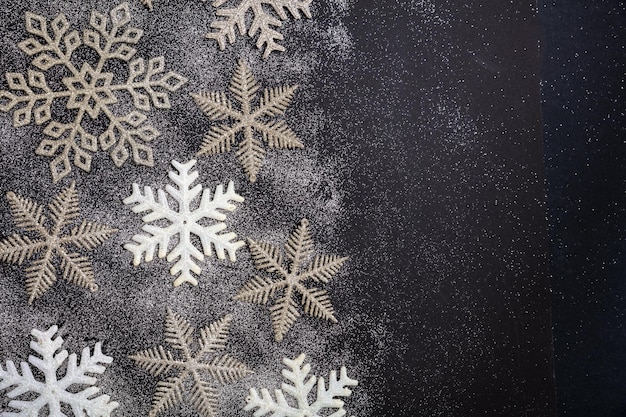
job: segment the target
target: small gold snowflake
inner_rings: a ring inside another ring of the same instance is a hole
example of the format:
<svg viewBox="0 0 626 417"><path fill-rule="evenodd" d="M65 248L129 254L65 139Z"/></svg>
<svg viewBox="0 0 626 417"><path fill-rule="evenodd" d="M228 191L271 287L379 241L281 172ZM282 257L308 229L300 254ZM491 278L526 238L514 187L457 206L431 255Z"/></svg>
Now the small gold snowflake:
<svg viewBox="0 0 626 417"><path fill-rule="evenodd" d="M214 417L218 405L218 390L215 383L224 384L232 383L252 373L244 364L227 354L216 355L216 352L225 348L232 316L227 315L200 330L199 349L194 353L191 346L195 344L193 336L195 330L184 318L168 309L165 327L166 341L183 357L177 360L174 353L160 346L148 349L129 357L142 368L156 377L173 370L176 374L158 382L149 416L153 417L181 402L186 381L191 381L190 402L203 417ZM214 356L209 362L207 356Z"/></svg>
<svg viewBox="0 0 626 417"><path fill-rule="evenodd" d="M276 341L281 341L299 316L298 305L294 298L298 293L301 297L301 303L305 312L311 316L337 322L331 302L325 290L316 287L308 288L304 283L308 281L327 283L333 277L348 258L334 255L317 255L309 265L305 267L307 259L312 255L313 243L308 228L308 220L304 219L290 236L285 246L286 255L291 262L288 268L284 265L281 251L276 247L270 244L249 239L249 247L257 270L278 274L277 278L255 276L242 287L234 298L241 301L265 305L279 291L283 291L283 295L276 300L270 310L273 327Z"/></svg>
<svg viewBox="0 0 626 417"><path fill-rule="evenodd" d="M0 242L0 261L22 265L24 261L39 255L26 270L26 289L29 296L29 304L44 294L57 280L58 274L54 259L58 259L63 278L75 284L93 291L98 289L91 264L88 258L67 249L72 246L82 249L91 250L100 245L117 231L105 225L85 221L71 230L69 234L64 233L64 229L79 216L79 202L75 185L73 181L70 186L61 191L48 206L52 223L51 228L47 224L47 219L42 213L42 209L37 203L11 192L7 194L11 212L17 226L39 236L33 239L25 235L14 234Z"/></svg>
<svg viewBox="0 0 626 417"><path fill-rule="evenodd" d="M291 149L304 147L295 134L286 124L283 120L271 120L277 116L283 115L291 102L297 86L282 86L265 89L256 109L252 107L259 87L245 61L241 60L231 82L230 90L240 104L240 109L233 108L233 104L224 92L216 92L192 94L197 104L210 120L217 121L229 119L231 123L213 126L207 135L197 155L207 154L211 155L228 152L236 141L239 135L243 137L239 142L236 156L251 182L255 182L265 156L264 142L269 148Z"/></svg>

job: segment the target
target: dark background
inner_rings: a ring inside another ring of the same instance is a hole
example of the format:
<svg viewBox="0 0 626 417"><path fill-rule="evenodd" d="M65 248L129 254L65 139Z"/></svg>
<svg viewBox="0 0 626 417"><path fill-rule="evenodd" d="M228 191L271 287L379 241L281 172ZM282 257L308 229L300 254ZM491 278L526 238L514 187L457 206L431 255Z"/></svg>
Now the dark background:
<svg viewBox="0 0 626 417"><path fill-rule="evenodd" d="M399 335L404 335L408 348L380 375L372 375L372 380L386 379L385 401L374 415L397 416L551 416L555 414L550 316L547 227L545 205L543 143L539 101L539 22L533 5L488 0L479 5L437 1L437 10L448 12L441 24L423 24L425 11L399 13L397 2L378 3L368 11L355 10L356 17L347 26L356 34L358 57L350 79L345 80L345 91L320 85L339 109L363 114L346 126L347 131L365 139L357 144L361 162L357 163L352 177L354 189L348 212L353 214L348 226L355 246L372 255L364 258L368 279L361 286L363 301L373 311L388 311ZM441 121L435 114L443 96L457 103L461 117ZM349 91L363 91L356 98Z"/></svg>
<svg viewBox="0 0 626 417"><path fill-rule="evenodd" d="M600 416L617 417L626 415L626 329L624 325L626 308L625 254L626 246L625 190L626 160L625 76L624 21L626 17L625 4L621 1L585 1L545 2L539 8L543 29L543 115L545 126L548 210L550 224L555 364L559 416Z"/></svg>

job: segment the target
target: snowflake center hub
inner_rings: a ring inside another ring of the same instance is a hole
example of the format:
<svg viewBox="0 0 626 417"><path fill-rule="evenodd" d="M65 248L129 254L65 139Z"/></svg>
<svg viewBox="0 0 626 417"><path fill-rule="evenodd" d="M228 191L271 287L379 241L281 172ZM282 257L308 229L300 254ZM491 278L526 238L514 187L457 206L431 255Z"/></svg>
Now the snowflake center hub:
<svg viewBox="0 0 626 417"><path fill-rule="evenodd" d="M297 273L291 273L287 275L286 280L290 285L294 285L298 283L300 281L299 276Z"/></svg>
<svg viewBox="0 0 626 417"><path fill-rule="evenodd" d="M193 371L197 370L200 366L200 365L195 358L191 357L187 362L187 368Z"/></svg>
<svg viewBox="0 0 626 417"><path fill-rule="evenodd" d="M114 74L109 73L104 73L94 70L88 63L84 63L79 73L72 77L68 77L62 80L71 93L68 102L67 107L73 109L83 109L93 118L97 117L101 110L106 105L116 103L117 100L111 89L111 82Z"/></svg>
<svg viewBox="0 0 626 417"><path fill-rule="evenodd" d="M255 118L251 116L253 115L247 114L243 114L240 120L242 124L247 127L253 125L255 121Z"/></svg>

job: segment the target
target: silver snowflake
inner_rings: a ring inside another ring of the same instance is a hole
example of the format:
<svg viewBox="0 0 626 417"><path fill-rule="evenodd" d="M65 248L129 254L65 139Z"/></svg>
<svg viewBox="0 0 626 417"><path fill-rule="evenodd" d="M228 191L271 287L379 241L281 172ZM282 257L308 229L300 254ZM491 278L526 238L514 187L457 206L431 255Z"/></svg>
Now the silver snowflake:
<svg viewBox="0 0 626 417"><path fill-rule="evenodd" d="M218 18L210 24L212 31L207 34L207 38L216 40L222 50L226 48L226 40L231 44L235 42L237 30L242 35L247 35L253 38L259 33L256 45L259 50L265 46L263 58L268 58L272 51L285 51L285 48L277 42L284 39L283 35L277 30L288 17L287 11L296 19L300 19L303 15L308 18L312 18L309 6L312 0L238 0L237 7L223 7L229 0L216 0L211 4L217 8L216 14ZM247 14L253 14L247 31Z"/></svg>

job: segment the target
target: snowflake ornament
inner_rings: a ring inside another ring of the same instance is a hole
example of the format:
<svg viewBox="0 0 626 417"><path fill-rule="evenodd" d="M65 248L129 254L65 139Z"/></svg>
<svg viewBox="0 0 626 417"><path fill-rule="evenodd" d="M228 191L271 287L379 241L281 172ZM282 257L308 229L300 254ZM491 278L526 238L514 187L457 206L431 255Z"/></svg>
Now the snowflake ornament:
<svg viewBox="0 0 626 417"><path fill-rule="evenodd" d="M69 247L91 250L104 243L116 230L105 225L84 221L80 225L73 228L68 234L63 232L79 214L78 195L73 181L70 186L61 191L48 206L52 223L50 228L46 218L42 213L42 208L37 203L11 192L7 194L11 212L17 226L38 236L32 239L25 235L15 234L0 241L0 261L21 265L24 261L39 255L26 270L26 289L29 296L29 304L44 294L57 280L57 269L55 265L55 259L59 261L63 278L75 284L93 291L98 290L90 260L84 256L69 250Z"/></svg>
<svg viewBox="0 0 626 417"><path fill-rule="evenodd" d="M283 120L271 120L277 116L283 115L291 102L297 86L282 86L265 89L256 109L252 103L256 98L256 93L259 87L245 61L240 60L231 82L230 90L240 105L240 109L235 108L224 92L216 92L191 94L196 103L210 120L217 121L228 119L229 123L211 127L210 131L205 137L197 156L205 154L211 155L228 152L236 141L238 134L242 136L235 155L243 167L246 174L251 182L255 182L265 156L264 143L271 148L288 149L300 148L304 147L295 134L286 124ZM262 140L256 137L260 135Z"/></svg>
<svg viewBox="0 0 626 417"><path fill-rule="evenodd" d="M135 213L150 212L141 219L146 223L141 229L148 234L138 234L133 237L134 242L123 246L134 255L134 265L139 265L144 257L145 262L151 262L157 249L159 258L167 257L168 262L175 262L169 272L174 276L180 274L173 283L175 287L185 282L197 285L197 280L191 273L200 274L201 268L195 261L203 261L205 256L212 256L214 246L218 259L225 259L226 252L232 262L236 262L236 250L246 244L242 241L234 241L237 235L231 232L218 234L227 227L223 221L227 217L222 211L233 211L237 206L231 202L243 202L244 198L235 192L233 181L229 182L226 192L221 184L217 186L213 198L209 189L202 189L202 185L191 186L198 176L198 171L190 171L196 162L192 160L184 164L175 161L171 162L177 172L169 171L169 178L176 184L177 188L167 185L164 192L161 188L157 191L158 201L150 187L144 187L143 195L139 186L134 182L132 195L122 201L127 205L137 204L131 208ZM195 247L192 241L192 234L199 238L202 248L202 252ZM171 223L164 227L148 224L163 219ZM176 210L171 208L166 193L175 200L178 206ZM169 241L177 236L178 242L173 249L169 251ZM219 221L208 226L203 225L204 219ZM192 207L196 198L202 192L199 204L196 208Z"/></svg>
<svg viewBox="0 0 626 417"><path fill-rule="evenodd" d="M230 0L215 0L212 4L216 9L217 19L210 24L212 31L206 34L207 38L216 40L221 50L225 49L227 39L230 44L235 42L237 29L240 35L246 35L246 16L250 12L253 16L247 34L252 39L259 33L256 46L259 50L265 46L263 57L268 58L272 51L285 51L284 47L277 42L284 39L283 35L277 30L288 17L287 10L296 20L302 17L301 13L307 18L311 19L310 5L312 0L237 0L237 7L222 7Z"/></svg>
<svg viewBox="0 0 626 417"><path fill-rule="evenodd" d="M255 276L242 287L233 299L264 305L273 298L276 292L282 291L283 295L277 298L270 310L272 323L276 341L280 342L299 316L298 305L294 298L298 293L301 297L301 303L305 312L311 316L335 322L334 311L329 298L325 290L314 287L309 288L304 284L308 281L327 283L333 277L348 258L334 255L317 255L305 268L305 264L312 253L313 243L308 228L308 220L304 219L290 236L285 246L287 257L291 262L288 268L284 265L281 251L277 247L270 244L249 239L249 246L256 268L261 271L276 274L277 278Z"/></svg>
<svg viewBox="0 0 626 417"><path fill-rule="evenodd" d="M310 364L304 364L305 354L303 353L295 359L284 358L283 363L289 368L282 371L283 377L292 384L283 382L280 389L275 390L275 401L267 389L261 389L261 396L255 388L250 389L250 394L246 399L245 411L257 409L254 413L254 417L260 417L272 412L271 417L320 417L322 409L336 409L333 414L322 414L331 417L340 417L345 415L344 402L336 397L349 397L353 391L347 387L357 386L358 381L347 377L346 367L341 367L339 380L335 370L330 372L327 390L323 377L309 376ZM314 387L316 387L315 394L315 401L311 401ZM291 403L285 398L285 394L294 399Z"/></svg>
<svg viewBox="0 0 626 417"><path fill-rule="evenodd" d="M55 417L67 416L62 412L62 404L69 406L74 417L107 417L120 405L116 402L111 402L108 395L95 395L101 390L95 385L97 381L93 374L102 374L105 370L105 365L111 364L114 359L101 353L101 342L96 343L92 354L87 346L83 350L79 361L75 353L69 354L67 350L60 350L64 340L59 336L54 337L58 330L58 326L52 326L45 332L34 329L30 334L36 339L30 343L30 348L40 356L29 355L28 362L21 362L19 371L12 360L6 360L6 371L0 364L0 390L9 389L7 395L11 400L7 407L18 411L2 411L0 417L38 417L47 408L46 416ZM40 382L33 374L31 365L45 378ZM36 394L37 398L19 400L15 398L27 394ZM60 378L59 374L64 371L65 375Z"/></svg>
<svg viewBox="0 0 626 417"><path fill-rule="evenodd" d="M201 329L197 352L193 353L192 346L196 344L193 337L195 330L184 318L168 309L165 327L166 340L178 353L183 359L175 359L175 354L160 346L143 351L130 357L139 366L156 377L174 370L176 375L159 382L153 399L149 416L153 417L181 402L186 381L191 381L190 401L202 417L214 417L218 406L218 391L217 384L230 384L252 373L244 364L227 354L219 355L215 353L225 348L232 316L228 315Z"/></svg>
<svg viewBox="0 0 626 417"><path fill-rule="evenodd" d="M25 18L26 30L34 36L17 44L20 49L33 58L32 65L39 70L55 73L58 67L71 74L62 79L63 86L49 84L46 73L29 68L26 76L20 73L6 73L10 91L0 91L0 111L13 111L13 123L15 127L25 126L34 121L36 125L45 125L44 132L49 138L43 139L36 150L35 154L54 158L50 163L52 178L56 182L71 172L71 158L75 166L87 172L91 169L92 155L100 149L108 152L116 166L122 166L131 154L134 162L141 165L154 166L153 151L147 144L161 134L146 121L146 113L153 108L166 109L171 108L168 93L179 89L188 80L172 71L165 73L164 57L150 58L147 63L141 58L132 59L137 51L131 45L139 43L143 30L127 26L131 19L128 3L123 3L111 11L108 17L96 11L91 12L90 27L81 33L71 30L66 15L60 14L49 23L45 17L27 12ZM125 82L116 84L114 74L105 71L105 66L117 60L128 62L128 77ZM97 53L97 63L80 62L75 52L82 44ZM118 114L112 108L126 94L132 97L134 110ZM63 115L71 115L72 122L54 120L52 108L59 103L67 108ZM87 117L99 120L103 115L107 122L105 130L87 129L89 123Z"/></svg>

